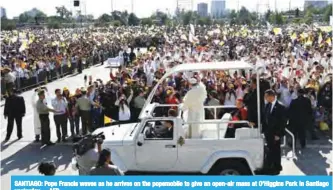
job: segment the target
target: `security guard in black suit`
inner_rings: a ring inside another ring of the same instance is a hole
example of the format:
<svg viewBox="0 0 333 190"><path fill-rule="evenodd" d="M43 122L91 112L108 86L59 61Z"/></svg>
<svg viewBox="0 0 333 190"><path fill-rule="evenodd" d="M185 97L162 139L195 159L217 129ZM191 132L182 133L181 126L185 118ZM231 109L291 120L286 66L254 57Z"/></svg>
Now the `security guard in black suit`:
<svg viewBox="0 0 333 190"><path fill-rule="evenodd" d="M305 149L306 143L306 129L309 127L307 126L312 124L313 114L312 115L313 112L310 99L304 96L305 95L305 91L303 89L299 89L301 90L298 90L298 98L291 101L291 102L288 113L289 123L289 125L293 133L300 141L301 147Z"/></svg>
<svg viewBox="0 0 333 190"><path fill-rule="evenodd" d="M244 103L246 106L248 110L248 121L253 124L255 128L257 128L258 122L258 116L257 111L258 107L257 100L257 81L254 77L251 81L250 89L248 93L246 93L243 99Z"/></svg>
<svg viewBox="0 0 333 190"><path fill-rule="evenodd" d="M278 175L282 171L281 158L281 140L285 133L286 121L286 110L284 106L277 101L276 95L275 91L271 90L267 90L265 93L265 97L266 103L262 119L263 128L263 132L265 136L266 141L268 150L266 159L267 163L266 167L268 173L274 175Z"/></svg>
<svg viewBox="0 0 333 190"><path fill-rule="evenodd" d="M22 119L25 115L26 110L25 106L25 102L23 97L17 95L15 90L14 88L11 92L10 90L9 96L10 97L6 98L4 110L4 114L5 120L8 116L7 132L7 136L6 134L5 142L9 140L12 133L14 124L14 120L15 120L17 127L17 136L19 140L23 137L22 134Z"/></svg>

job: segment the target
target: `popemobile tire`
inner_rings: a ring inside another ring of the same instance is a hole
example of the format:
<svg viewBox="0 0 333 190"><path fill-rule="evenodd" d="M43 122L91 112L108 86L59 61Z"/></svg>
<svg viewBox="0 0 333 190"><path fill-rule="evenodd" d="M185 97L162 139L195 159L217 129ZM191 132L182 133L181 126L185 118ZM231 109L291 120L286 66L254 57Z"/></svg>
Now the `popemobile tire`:
<svg viewBox="0 0 333 190"><path fill-rule="evenodd" d="M226 161L221 160L219 163L215 164L209 173L209 174L214 175L253 175L248 166L243 163L240 161L236 161L224 160Z"/></svg>

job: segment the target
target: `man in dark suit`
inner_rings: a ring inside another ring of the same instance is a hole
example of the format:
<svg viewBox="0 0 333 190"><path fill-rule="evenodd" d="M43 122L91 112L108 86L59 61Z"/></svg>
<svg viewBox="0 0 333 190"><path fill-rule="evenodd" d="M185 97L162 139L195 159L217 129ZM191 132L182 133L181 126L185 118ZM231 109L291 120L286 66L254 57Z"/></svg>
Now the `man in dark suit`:
<svg viewBox="0 0 333 190"><path fill-rule="evenodd" d="M275 91L271 90L267 90L265 93L265 97L266 103L265 108L263 111L262 124L263 122L263 132L265 136L266 141L268 150L266 159L267 167L267 171L271 174L278 175L282 169L281 162L281 140L284 135L285 131L286 121L286 111L284 106L277 101Z"/></svg>
<svg viewBox="0 0 333 190"><path fill-rule="evenodd" d="M4 110L4 114L5 120L8 116L7 132L7 136L6 134L5 142L9 140L12 132L13 131L14 121L15 120L17 127L17 136L19 140L23 137L22 134L22 119L25 115L26 110L25 106L25 102L23 98L23 97L17 95L15 89L13 89L10 93L8 98L6 99L5 104Z"/></svg>
<svg viewBox="0 0 333 190"><path fill-rule="evenodd" d="M304 96L305 92L303 89L299 89L301 90L298 90L298 98L293 100L292 101L289 108L289 126L290 126L293 133L296 137L297 138L299 138L300 142L302 148L305 148L306 144L306 133L307 125L311 124L311 123L313 116L312 114L313 112L310 99L309 99Z"/></svg>
<svg viewBox="0 0 333 190"><path fill-rule="evenodd" d="M173 139L173 122L171 121L164 121L163 125L166 129L166 131L162 136L162 138L171 139Z"/></svg>
<svg viewBox="0 0 333 190"><path fill-rule="evenodd" d="M257 82L256 78L252 78L251 81L250 87L250 91L247 93L245 95L243 100L245 105L246 105L248 112L248 121L255 127L257 127L258 123L258 115L257 111L258 107L257 100Z"/></svg>

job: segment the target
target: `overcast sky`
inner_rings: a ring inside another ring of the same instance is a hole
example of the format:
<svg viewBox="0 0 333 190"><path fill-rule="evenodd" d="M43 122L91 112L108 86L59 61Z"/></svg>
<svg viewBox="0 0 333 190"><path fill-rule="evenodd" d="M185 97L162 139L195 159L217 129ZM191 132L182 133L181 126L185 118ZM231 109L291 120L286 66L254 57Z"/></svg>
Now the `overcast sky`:
<svg viewBox="0 0 333 190"><path fill-rule="evenodd" d="M73 0L3 0L0 5L6 9L7 17L10 18L17 16L21 13L25 11L30 10L35 7L43 11L48 15L55 15L56 13L55 7L63 5L67 7L68 9L73 10ZM176 7L176 0L118 0L113 0L113 6L114 10L126 10L131 13L131 2L133 1L133 7L134 13L140 17L145 17L150 16L152 12L156 11L158 9L165 12L169 11L172 15ZM259 11L263 11L267 9L268 2L270 9L275 10L275 0L230 0L226 0L226 5L228 9L237 9L239 1L239 7L244 6L252 11L257 11L257 4L259 1L259 6L258 4ZM87 14L92 14L97 17L104 13L108 13L111 12L111 0L81 0L82 4L86 4L87 6L82 6L82 10L83 14L85 13L84 8L85 7ZM289 2L292 8L298 7L303 8L304 0L276 0L277 8L279 10L287 10L289 7ZM210 4L211 0L193 0L193 9L196 10L198 3L203 2L208 3L209 9L210 11ZM178 0L183 2L186 1L191 2L191 0Z"/></svg>

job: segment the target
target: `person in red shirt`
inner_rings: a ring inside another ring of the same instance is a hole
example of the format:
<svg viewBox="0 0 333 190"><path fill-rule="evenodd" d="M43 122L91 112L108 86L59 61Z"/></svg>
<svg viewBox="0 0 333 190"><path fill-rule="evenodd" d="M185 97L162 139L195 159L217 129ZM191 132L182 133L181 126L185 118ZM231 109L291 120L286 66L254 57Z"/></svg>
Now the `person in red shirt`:
<svg viewBox="0 0 333 190"><path fill-rule="evenodd" d="M232 116L232 120L234 121L247 120L247 110L244 106L243 101L243 99L237 99L236 104L237 109Z"/></svg>
<svg viewBox="0 0 333 190"><path fill-rule="evenodd" d="M242 99L237 99L236 104L237 109L232 113L232 121L242 121L247 120L247 110L244 106L243 101ZM235 132L237 128L240 128L245 127L244 124L229 124L226 134L225 138L235 138Z"/></svg>
<svg viewBox="0 0 333 190"><path fill-rule="evenodd" d="M172 89L168 89L170 90L167 90L167 93L166 104L178 104L180 103L178 99L175 95L176 95L174 91ZM177 107L176 106L172 106L171 109L176 109L177 111Z"/></svg>

